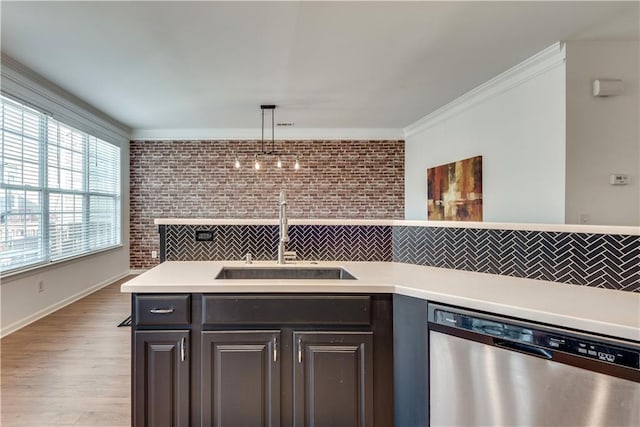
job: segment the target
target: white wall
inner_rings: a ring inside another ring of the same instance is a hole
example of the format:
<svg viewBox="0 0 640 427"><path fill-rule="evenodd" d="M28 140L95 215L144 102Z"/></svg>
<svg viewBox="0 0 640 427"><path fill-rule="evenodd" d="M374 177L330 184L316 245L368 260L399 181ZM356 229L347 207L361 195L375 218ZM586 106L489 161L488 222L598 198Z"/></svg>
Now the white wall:
<svg viewBox="0 0 640 427"><path fill-rule="evenodd" d="M99 289L128 274L128 250L124 247L45 268L41 268L17 278L3 279L0 288L2 337L46 315ZM44 285L44 292L38 294L38 285L41 280ZM122 313L124 318L129 313Z"/></svg>
<svg viewBox="0 0 640 427"><path fill-rule="evenodd" d="M580 41L566 43L567 118L566 223L578 223L581 214L589 215L589 223L607 225L640 225L640 140L639 129L640 113L639 56L640 46L637 41L617 42ZM599 78L623 79L624 90L622 95L604 98L593 97L591 89L592 81ZM623 173L631 175L631 186L611 186L608 179L611 173Z"/></svg>
<svg viewBox="0 0 640 427"><path fill-rule="evenodd" d="M405 219L426 219L426 169L431 167L478 155L483 155L483 221L495 222L563 223L565 207L565 71L562 46L557 44L490 81L406 129L405 162Z"/></svg>
<svg viewBox="0 0 640 427"><path fill-rule="evenodd" d="M121 162L121 199L122 247L35 269L0 279L0 334L4 336L124 276L129 273L129 160L128 129L105 116L11 60L2 56L1 84L3 92L23 100L52 113L55 118L120 146L122 155ZM38 284L41 280L44 285L44 292L38 294Z"/></svg>

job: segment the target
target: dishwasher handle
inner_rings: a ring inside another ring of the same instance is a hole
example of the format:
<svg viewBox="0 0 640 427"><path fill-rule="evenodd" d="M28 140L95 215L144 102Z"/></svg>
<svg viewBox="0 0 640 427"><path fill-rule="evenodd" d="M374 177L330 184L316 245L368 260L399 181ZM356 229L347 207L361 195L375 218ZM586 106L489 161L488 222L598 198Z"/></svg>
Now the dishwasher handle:
<svg viewBox="0 0 640 427"><path fill-rule="evenodd" d="M516 351L534 356L539 357L550 360L554 357L552 351L551 351L531 345L527 344L500 339L496 339L494 338L493 342L495 346L504 349Z"/></svg>

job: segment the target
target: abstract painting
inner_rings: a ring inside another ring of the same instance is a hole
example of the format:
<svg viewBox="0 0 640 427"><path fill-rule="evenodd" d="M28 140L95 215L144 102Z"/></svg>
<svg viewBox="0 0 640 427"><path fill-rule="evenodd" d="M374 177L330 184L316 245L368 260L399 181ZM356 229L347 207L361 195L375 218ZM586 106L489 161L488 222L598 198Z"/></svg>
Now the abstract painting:
<svg viewBox="0 0 640 427"><path fill-rule="evenodd" d="M474 157L427 169L427 208L429 220L466 221L482 221L482 156Z"/></svg>

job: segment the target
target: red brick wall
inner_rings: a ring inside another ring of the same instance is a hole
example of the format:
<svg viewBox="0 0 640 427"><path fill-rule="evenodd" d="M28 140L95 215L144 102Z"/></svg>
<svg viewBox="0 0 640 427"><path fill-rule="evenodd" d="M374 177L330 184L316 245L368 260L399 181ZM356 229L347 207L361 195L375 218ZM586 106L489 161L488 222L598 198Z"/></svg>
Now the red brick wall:
<svg viewBox="0 0 640 427"><path fill-rule="evenodd" d="M333 218L402 219L404 215L404 141L298 141L276 142L276 149L288 153L299 153L301 169L293 170L293 156L283 157L283 170L275 168L275 159L256 172L252 166L253 158L249 155L240 155L242 169L234 169L234 151L254 151L260 147L257 141L132 141L130 145L130 209L131 269L148 268L158 263L151 258L151 250L159 250L159 237L152 221L156 218L278 218L278 195L281 189L287 191L290 218Z"/></svg>

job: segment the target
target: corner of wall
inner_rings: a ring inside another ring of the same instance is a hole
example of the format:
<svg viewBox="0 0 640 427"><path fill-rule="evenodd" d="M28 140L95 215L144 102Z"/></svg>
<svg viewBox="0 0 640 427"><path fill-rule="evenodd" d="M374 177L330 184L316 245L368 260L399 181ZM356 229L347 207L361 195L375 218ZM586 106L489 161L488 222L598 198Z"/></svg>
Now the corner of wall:
<svg viewBox="0 0 640 427"><path fill-rule="evenodd" d="M483 156L483 179L484 221L507 222L563 223L565 206L564 192L565 174L565 91L564 84L565 62L565 45L556 43L476 88L406 128L405 210L405 219L426 219L426 172L427 168L479 155Z"/></svg>

